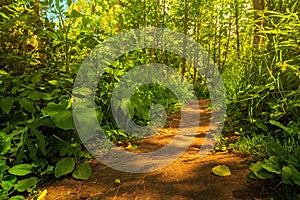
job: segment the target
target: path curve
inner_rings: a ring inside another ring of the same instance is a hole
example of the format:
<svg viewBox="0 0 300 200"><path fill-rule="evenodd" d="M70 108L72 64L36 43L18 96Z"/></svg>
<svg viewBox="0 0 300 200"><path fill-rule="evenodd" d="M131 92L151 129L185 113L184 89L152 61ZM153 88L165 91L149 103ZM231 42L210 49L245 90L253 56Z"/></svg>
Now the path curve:
<svg viewBox="0 0 300 200"><path fill-rule="evenodd" d="M210 113L207 107L209 100L200 100L199 103L200 110L192 110L195 112L200 112L201 119L198 128L197 135L188 150L177 160L165 168L152 172L141 174L133 174L117 171L106 166L95 160L90 161L94 172L88 181L78 181L71 178L66 178L53 182L48 183L41 189L47 189L47 194L44 200L57 200L61 199L68 200L85 199L112 200L110 199L123 200L166 200L170 199L175 200L219 200L242 199L254 199L255 194L250 191L246 176L248 172L249 165L242 158L230 153L222 153L210 154L202 158L199 157L199 150L207 132L210 120ZM143 152L156 150L170 142L177 131L179 123L178 116L167 122L166 127L158 134L137 142L138 148L136 151ZM211 170L215 165L225 164L231 169L231 175L226 177L220 177L211 173ZM120 179L122 184L116 184L114 179Z"/></svg>

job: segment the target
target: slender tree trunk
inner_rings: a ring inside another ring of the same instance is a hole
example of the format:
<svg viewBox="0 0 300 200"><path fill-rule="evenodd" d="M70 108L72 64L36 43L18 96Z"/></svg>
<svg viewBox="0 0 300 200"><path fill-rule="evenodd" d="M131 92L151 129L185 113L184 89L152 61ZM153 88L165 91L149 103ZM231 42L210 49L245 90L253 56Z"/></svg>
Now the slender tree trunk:
<svg viewBox="0 0 300 200"><path fill-rule="evenodd" d="M236 42L237 54L237 58L240 59L240 39L239 24L239 7L238 0L235 0L234 5L235 3L235 24L236 32L235 30L236 34Z"/></svg>
<svg viewBox="0 0 300 200"><path fill-rule="evenodd" d="M160 0L157 0L155 7L155 23L154 27L155 27L159 26L158 25L158 20L159 22L158 15L158 9L160 4ZM156 58L155 51L156 46L155 42L154 42L153 42L152 46L151 55L153 64L154 63L155 63ZM156 38L156 28L155 28L154 37L154 41L155 41Z"/></svg>
<svg viewBox="0 0 300 200"><path fill-rule="evenodd" d="M218 67L221 72L220 68L221 66L221 45L222 47L221 42L222 36L223 22L220 27L219 31L218 35L219 33L218 38L218 52L219 56L218 61Z"/></svg>
<svg viewBox="0 0 300 200"><path fill-rule="evenodd" d="M163 5L162 8L162 27L159 28L164 28L165 18L166 1L167 0L163 0L162 5ZM163 43L162 46L160 53L160 61L162 64L165 60L165 47ZM164 33L162 33L162 40L160 41L164 42ZM167 64L169 63L164 63Z"/></svg>
<svg viewBox="0 0 300 200"><path fill-rule="evenodd" d="M225 46L225 50L224 59L222 65L220 69L221 69L220 72L221 73L223 72L227 58L228 53L229 49L229 45L231 37L231 29L232 23L231 16L229 20L228 34L227 38L227 42Z"/></svg>
<svg viewBox="0 0 300 200"><path fill-rule="evenodd" d="M197 75L198 71L197 71L200 66L198 66L199 56L199 52L195 51L194 60L194 67L193 82L194 87L196 83ZM197 20L196 23L195 27L196 39L197 43L200 43L200 20Z"/></svg>
<svg viewBox="0 0 300 200"><path fill-rule="evenodd" d="M188 0L185 0L184 3L184 31L183 29L184 35L187 35L188 31L188 4L189 4ZM182 80L183 82L185 72L186 70L186 59L184 58L186 51L186 46L187 42L185 36L184 38L183 45L183 49L182 66Z"/></svg>
<svg viewBox="0 0 300 200"><path fill-rule="evenodd" d="M45 58L45 56L42 52L41 54L42 44L41 38L38 37L36 38L37 42L38 47L37 45L37 47L38 57L42 60L39 61L42 63L42 61L40 61L46 59ZM35 0L34 8L34 12L36 16L39 20L40 22L40 2L39 0Z"/></svg>
<svg viewBox="0 0 300 200"><path fill-rule="evenodd" d="M147 0L144 0L143 5L143 23L145 30L147 26Z"/></svg>
<svg viewBox="0 0 300 200"><path fill-rule="evenodd" d="M263 28L264 23L263 18L264 11L266 2L264 1L266 0L253 0L253 9L255 10L254 15L254 32L253 45L261 50L263 49L263 37L258 34L260 34L260 30L264 29ZM259 13L259 11L261 14L261 19Z"/></svg>

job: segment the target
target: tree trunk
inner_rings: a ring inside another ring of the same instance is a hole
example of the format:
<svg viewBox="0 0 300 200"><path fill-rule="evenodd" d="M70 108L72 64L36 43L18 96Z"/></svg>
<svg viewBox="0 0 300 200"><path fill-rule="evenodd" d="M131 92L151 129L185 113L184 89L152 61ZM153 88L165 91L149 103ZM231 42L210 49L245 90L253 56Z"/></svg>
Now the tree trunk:
<svg viewBox="0 0 300 200"><path fill-rule="evenodd" d="M184 3L184 35L187 35L188 31L188 4L189 4L188 0L185 0ZM182 66L182 80L183 82L185 72L186 70L186 59L184 58L186 51L186 43L187 45L186 37L184 37L183 45L183 49Z"/></svg>
<svg viewBox="0 0 300 200"><path fill-rule="evenodd" d="M253 8L255 12L254 13L254 32L253 45L261 50L263 47L263 37L259 35L261 30L263 29L263 24L264 24L263 20L263 16L265 8L265 4L266 4L265 0L253 0ZM261 14L261 15L259 14L260 12Z"/></svg>
<svg viewBox="0 0 300 200"><path fill-rule="evenodd" d="M40 57L40 62L43 63L42 60L45 60L45 55L42 53L41 52L42 48L43 50L41 38L38 37L36 38L37 42L37 46L38 44L37 49L39 59ZM39 0L35 0L34 8L34 12L36 16L39 20L40 23L40 2Z"/></svg>
<svg viewBox="0 0 300 200"><path fill-rule="evenodd" d="M240 58L240 40L239 25L239 2L236 0L235 0L234 5L235 3L235 20L236 36L236 40L237 56L239 60Z"/></svg>

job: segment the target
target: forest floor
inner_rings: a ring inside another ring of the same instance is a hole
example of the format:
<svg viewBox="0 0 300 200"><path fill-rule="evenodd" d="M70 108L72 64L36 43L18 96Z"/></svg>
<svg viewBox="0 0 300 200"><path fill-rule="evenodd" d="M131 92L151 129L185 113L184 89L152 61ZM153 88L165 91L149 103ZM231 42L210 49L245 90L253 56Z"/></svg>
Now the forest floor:
<svg viewBox="0 0 300 200"><path fill-rule="evenodd" d="M212 153L202 158L199 157L199 149L209 128L210 117L210 113L207 107L210 101L204 100L199 100L201 120L198 129L197 135L187 151L178 159L166 167L155 171L141 174L128 173L116 170L108 167L96 160L90 160L93 171L92 177L85 181L80 181L67 177L44 184L41 189L47 189L46 200L57 200L61 199L68 200L76 200L80 199L93 200L167 200L219 200L242 199L269 199L267 198L262 198L263 188L261 184L247 180L246 176L249 172L248 169L250 164L247 158L243 157L227 152ZM167 122L167 126L160 133L137 142L139 152L146 152L158 149L168 143L174 136L177 132L179 123L178 115ZM231 175L223 177L217 176L212 173L212 167L221 164L227 165L231 171ZM116 183L114 179L120 179L120 183Z"/></svg>

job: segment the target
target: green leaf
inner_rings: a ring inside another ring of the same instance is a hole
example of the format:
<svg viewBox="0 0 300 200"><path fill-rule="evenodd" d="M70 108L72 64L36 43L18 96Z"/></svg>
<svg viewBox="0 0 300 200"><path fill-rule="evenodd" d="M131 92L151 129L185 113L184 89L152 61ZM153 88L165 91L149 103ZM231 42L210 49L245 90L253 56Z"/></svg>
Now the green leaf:
<svg viewBox="0 0 300 200"><path fill-rule="evenodd" d="M113 181L117 184L120 184L121 182L121 180L120 179L116 179Z"/></svg>
<svg viewBox="0 0 300 200"><path fill-rule="evenodd" d="M85 142L92 138L94 136L93 131L94 133L93 127L98 127L96 126L100 123L99 122L94 116L95 110L90 108L76 108L74 119L83 123L84 124L90 124L87 126L83 126L77 127L77 131L81 133L84 133L84 138L82 138L82 142Z"/></svg>
<svg viewBox="0 0 300 200"><path fill-rule="evenodd" d="M64 110L51 117L50 117L54 122L56 126L64 130L74 130L75 128L72 112L71 110Z"/></svg>
<svg viewBox="0 0 300 200"><path fill-rule="evenodd" d="M10 114L9 113L12 107L13 103L13 99L10 97L5 97L4 99L0 100L0 107L6 114Z"/></svg>
<svg viewBox="0 0 300 200"><path fill-rule="evenodd" d="M42 176L45 174L52 174L54 171L54 166L48 165L47 164L47 169L39 174Z"/></svg>
<svg viewBox="0 0 300 200"><path fill-rule="evenodd" d="M78 17L82 16L82 14L75 10L72 10L71 15L72 18L78 18Z"/></svg>
<svg viewBox="0 0 300 200"><path fill-rule="evenodd" d="M293 171L292 168L288 167L289 166L284 166L282 169L282 182L286 184L291 184L292 182Z"/></svg>
<svg viewBox="0 0 300 200"><path fill-rule="evenodd" d="M293 182L299 186L300 186L300 173L293 165L293 177L292 175Z"/></svg>
<svg viewBox="0 0 300 200"><path fill-rule="evenodd" d="M76 88L73 90L73 94L76 95L88 96L88 95L92 94L92 92L90 88L86 88L82 87L84 88Z"/></svg>
<svg viewBox="0 0 300 200"><path fill-rule="evenodd" d="M31 113L33 113L35 109L33 102L32 102L27 99L23 98L19 98L18 101L21 106L22 107L27 111Z"/></svg>
<svg viewBox="0 0 300 200"><path fill-rule="evenodd" d="M251 164L251 166L249 168L251 172L252 172L254 176L255 174L255 177L263 180L273 178L274 175L263 168L263 165L266 164L262 161L258 161L257 163Z"/></svg>
<svg viewBox="0 0 300 200"><path fill-rule="evenodd" d="M74 170L75 164L75 162L73 158L64 158L62 159L56 164L55 169L55 177L57 178L70 173Z"/></svg>
<svg viewBox="0 0 300 200"><path fill-rule="evenodd" d="M17 195L12 197L8 200L24 200L25 198L23 197L25 196Z"/></svg>
<svg viewBox="0 0 300 200"><path fill-rule="evenodd" d="M45 136L39 131L34 127L31 127L30 130L31 133L36 136L37 140L37 145L39 149L40 149L44 156L45 155L46 157L46 148L47 142L46 144Z"/></svg>
<svg viewBox="0 0 300 200"><path fill-rule="evenodd" d="M29 156L33 161L37 161L38 160L37 155L37 149L35 145L34 146L33 142L36 142L30 139L26 139L28 140L25 140L25 144L26 144L29 150Z"/></svg>
<svg viewBox="0 0 300 200"><path fill-rule="evenodd" d="M280 173L281 175L281 169L279 165L279 158L276 156L271 156L267 161L266 159L264 164L262 164L262 168L268 171L269 172L274 173L279 175Z"/></svg>
<svg viewBox="0 0 300 200"><path fill-rule="evenodd" d="M218 165L214 167L213 166L212 171L213 173L218 176L227 176L231 175L231 173L229 167L225 165Z"/></svg>
<svg viewBox="0 0 300 200"><path fill-rule="evenodd" d="M28 98L35 101L43 99L44 100L51 100L52 98L51 96L46 93L38 91L33 91L32 93L28 95Z"/></svg>
<svg viewBox="0 0 300 200"><path fill-rule="evenodd" d="M58 85L58 81L56 80L51 80L47 82L50 83L52 85Z"/></svg>
<svg viewBox="0 0 300 200"><path fill-rule="evenodd" d="M263 169L262 165L265 164L261 161L259 161L256 163L251 164L250 168L249 166L250 171L251 171L256 175L254 176L258 176L258 172Z"/></svg>
<svg viewBox="0 0 300 200"><path fill-rule="evenodd" d="M267 145L267 150L270 155L271 156L275 155L276 156L283 157L287 157L287 154L283 146L276 142L272 142Z"/></svg>
<svg viewBox="0 0 300 200"><path fill-rule="evenodd" d="M14 185L17 180L16 176L10 175L6 177L1 181L1 184L0 184L3 189L3 190L7 190L7 191L14 187Z"/></svg>
<svg viewBox="0 0 300 200"><path fill-rule="evenodd" d="M10 19L9 18L5 13L1 12L0 11L0 16L6 19Z"/></svg>
<svg viewBox="0 0 300 200"><path fill-rule="evenodd" d="M0 155L3 155L9 151L11 147L11 141L10 137L7 136L4 132L0 132Z"/></svg>
<svg viewBox="0 0 300 200"><path fill-rule="evenodd" d="M22 180L18 181L14 187L17 191L22 192L23 192L32 187L36 185L39 181L40 180L36 177L32 177Z"/></svg>
<svg viewBox="0 0 300 200"><path fill-rule="evenodd" d="M266 132L268 132L268 127L265 125L259 122L256 122L255 125L259 128Z"/></svg>
<svg viewBox="0 0 300 200"><path fill-rule="evenodd" d="M90 177L92 173L92 169L90 165L86 162L82 163L84 164L78 165L77 165L73 173L72 174L72 175L75 179L88 180L89 176Z"/></svg>
<svg viewBox="0 0 300 200"><path fill-rule="evenodd" d="M10 74L5 71L0 69L0 75L8 75Z"/></svg>
<svg viewBox="0 0 300 200"><path fill-rule="evenodd" d="M11 174L19 176L23 176L28 174L32 172L32 166L29 164L18 164L20 165L16 165L9 169L8 172Z"/></svg>
<svg viewBox="0 0 300 200"><path fill-rule="evenodd" d="M10 167L6 165L1 165L0 168L0 181L3 177L6 170L7 171Z"/></svg>
<svg viewBox="0 0 300 200"><path fill-rule="evenodd" d="M45 30L47 31L43 31L48 35L46 36L50 37L55 40L58 38L57 34L54 32L49 30ZM48 82L49 82L49 81L48 80Z"/></svg>
<svg viewBox="0 0 300 200"><path fill-rule="evenodd" d="M42 79L42 74L36 74L32 76L31 79L32 83L37 83L41 81Z"/></svg>
<svg viewBox="0 0 300 200"><path fill-rule="evenodd" d="M300 186L300 172L292 165L288 165L290 166L284 166L282 169L282 182L286 184L298 184L296 185Z"/></svg>
<svg viewBox="0 0 300 200"><path fill-rule="evenodd" d="M62 101L57 104L53 102L48 103L46 107L43 110L42 108L42 112L44 115L53 116L62 111L66 110L68 103L67 101Z"/></svg>
<svg viewBox="0 0 300 200"><path fill-rule="evenodd" d="M63 101L58 104L56 104L52 102L49 103L46 108L42 109L42 113L45 115L46 115L50 116L51 120L55 123L56 126L64 130L74 130L75 128L72 111L71 110L67 110L67 107L69 102L67 101Z"/></svg>
<svg viewBox="0 0 300 200"><path fill-rule="evenodd" d="M280 128L286 132L290 134L293 132L293 129L289 128L285 126L279 122L274 120L270 120L269 122L273 125L274 125Z"/></svg>
<svg viewBox="0 0 300 200"><path fill-rule="evenodd" d="M298 146L295 151L295 155L296 159L300 161L300 146Z"/></svg>
<svg viewBox="0 0 300 200"><path fill-rule="evenodd" d="M72 3L72 0L67 0L67 4L69 7Z"/></svg>
<svg viewBox="0 0 300 200"><path fill-rule="evenodd" d="M0 190L0 199L7 199L8 195L8 191L2 190Z"/></svg>
<svg viewBox="0 0 300 200"><path fill-rule="evenodd" d="M0 167L6 165L6 160L0 159Z"/></svg>
<svg viewBox="0 0 300 200"><path fill-rule="evenodd" d="M37 200L41 200L45 198L47 193L47 189L45 189L45 191L44 189L38 197Z"/></svg>

